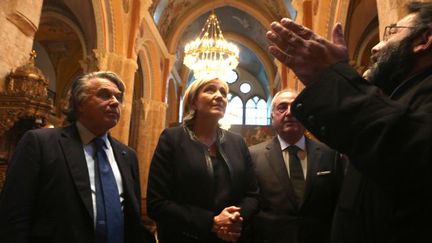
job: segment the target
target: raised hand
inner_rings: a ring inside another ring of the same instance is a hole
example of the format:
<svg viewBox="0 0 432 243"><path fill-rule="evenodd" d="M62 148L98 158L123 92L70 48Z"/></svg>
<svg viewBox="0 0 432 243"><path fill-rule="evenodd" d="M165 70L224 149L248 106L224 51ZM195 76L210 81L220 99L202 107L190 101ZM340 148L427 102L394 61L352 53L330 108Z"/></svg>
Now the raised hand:
<svg viewBox="0 0 432 243"><path fill-rule="evenodd" d="M333 64L340 62L348 62L348 53L344 38L341 24L339 23L334 26L332 34L332 43L301 25L297 24L288 18L284 18L279 22L273 22L271 25L271 30L267 32L266 36L272 43L269 47L269 52L278 60L294 71L303 84L308 85L319 78L320 73Z"/></svg>

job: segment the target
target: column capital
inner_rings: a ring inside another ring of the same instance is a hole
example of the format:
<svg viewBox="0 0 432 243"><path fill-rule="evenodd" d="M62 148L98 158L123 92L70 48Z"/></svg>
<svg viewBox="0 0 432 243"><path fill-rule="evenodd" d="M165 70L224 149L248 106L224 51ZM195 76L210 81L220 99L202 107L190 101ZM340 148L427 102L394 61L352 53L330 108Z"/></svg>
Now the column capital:
<svg viewBox="0 0 432 243"><path fill-rule="evenodd" d="M113 52L108 52L105 50L93 49L92 53L90 54L84 59L80 61L81 66L85 72L89 72L101 70L110 70L115 72L119 74L123 73L124 68L129 66L136 70L138 66L135 60Z"/></svg>

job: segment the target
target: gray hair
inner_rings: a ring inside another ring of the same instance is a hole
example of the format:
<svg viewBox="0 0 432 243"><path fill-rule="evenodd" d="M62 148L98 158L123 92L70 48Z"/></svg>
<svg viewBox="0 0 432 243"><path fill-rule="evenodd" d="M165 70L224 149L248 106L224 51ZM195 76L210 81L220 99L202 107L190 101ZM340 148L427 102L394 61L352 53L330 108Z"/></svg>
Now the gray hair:
<svg viewBox="0 0 432 243"><path fill-rule="evenodd" d="M72 123L77 120L77 109L78 105L88 98L89 81L96 78L106 79L110 81L116 85L123 95L125 91L125 86L123 82L117 74L113 72L109 71L97 71L99 72L94 72L83 75L74 80L68 92L68 102L65 109L63 113L65 114L68 122Z"/></svg>
<svg viewBox="0 0 432 243"><path fill-rule="evenodd" d="M275 103L274 103L277 97L285 93L292 93L296 95L296 97L299 93L298 91L290 88L286 88L284 89L283 89L277 92L274 96L271 103L272 111L274 110Z"/></svg>
<svg viewBox="0 0 432 243"><path fill-rule="evenodd" d="M194 109L190 109L197 96L201 88L212 81L221 79L217 78L211 77L213 78L208 78L200 79L193 81L187 88L183 97L183 124L188 125L192 125L195 118L196 113ZM228 93L229 89L228 84L225 82L223 82Z"/></svg>

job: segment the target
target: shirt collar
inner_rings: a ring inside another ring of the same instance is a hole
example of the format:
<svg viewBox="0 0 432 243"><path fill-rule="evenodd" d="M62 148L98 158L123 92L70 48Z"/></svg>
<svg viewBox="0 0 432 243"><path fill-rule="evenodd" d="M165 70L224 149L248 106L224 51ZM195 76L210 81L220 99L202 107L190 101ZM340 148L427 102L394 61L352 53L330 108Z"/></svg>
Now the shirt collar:
<svg viewBox="0 0 432 243"><path fill-rule="evenodd" d="M306 151L305 138L303 135L295 144L290 144L283 140L278 134L277 137L280 143L281 149L282 151L286 149L288 146L293 145L294 145L300 148L301 150Z"/></svg>
<svg viewBox="0 0 432 243"><path fill-rule="evenodd" d="M90 131L81 123L78 120L76 123L76 126L80 135L81 140L84 145L86 145L92 142L93 139L98 136L95 135ZM105 142L106 145L107 143L107 133L106 133L101 136L100 136Z"/></svg>

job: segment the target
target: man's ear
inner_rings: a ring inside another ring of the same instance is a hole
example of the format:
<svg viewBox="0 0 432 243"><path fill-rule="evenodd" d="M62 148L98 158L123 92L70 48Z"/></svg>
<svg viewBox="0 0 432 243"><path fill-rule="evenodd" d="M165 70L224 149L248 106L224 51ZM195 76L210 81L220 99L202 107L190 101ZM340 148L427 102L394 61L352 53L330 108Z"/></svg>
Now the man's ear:
<svg viewBox="0 0 432 243"><path fill-rule="evenodd" d="M420 53L432 49L432 29L430 29L421 34L415 43L413 48L413 52L416 53Z"/></svg>

